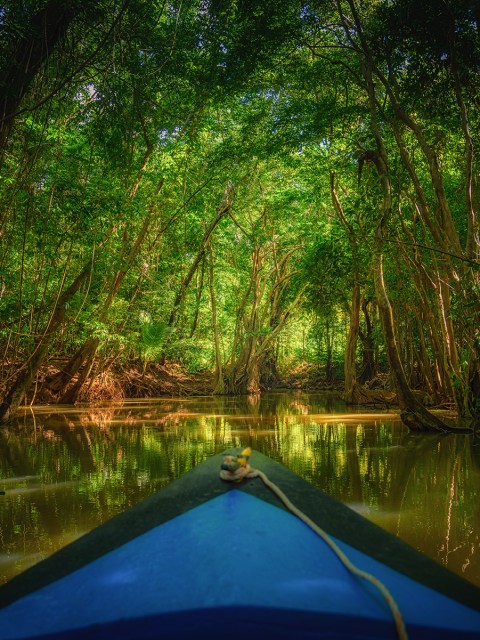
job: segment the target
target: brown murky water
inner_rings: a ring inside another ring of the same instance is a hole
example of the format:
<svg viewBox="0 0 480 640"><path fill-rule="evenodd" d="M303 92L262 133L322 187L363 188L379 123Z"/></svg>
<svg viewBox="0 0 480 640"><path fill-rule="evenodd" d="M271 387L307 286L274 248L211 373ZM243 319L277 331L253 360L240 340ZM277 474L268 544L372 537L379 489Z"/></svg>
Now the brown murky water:
<svg viewBox="0 0 480 640"><path fill-rule="evenodd" d="M24 410L17 424L0 430L0 491L5 492L0 498L0 582L5 582L89 530L155 492L213 454L233 446L250 446L278 461L440 563L480 586L480 442L467 435L413 435L401 424L394 412L354 412L331 394L290 393L266 395L259 398L207 398L136 401L100 407L44 407Z"/></svg>

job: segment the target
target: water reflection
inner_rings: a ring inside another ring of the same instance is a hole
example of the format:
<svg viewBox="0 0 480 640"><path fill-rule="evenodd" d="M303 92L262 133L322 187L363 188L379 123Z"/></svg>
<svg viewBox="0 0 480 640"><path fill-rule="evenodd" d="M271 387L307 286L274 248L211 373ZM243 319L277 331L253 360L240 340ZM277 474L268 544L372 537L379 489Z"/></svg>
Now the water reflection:
<svg viewBox="0 0 480 640"><path fill-rule="evenodd" d="M420 436L410 434L393 412L351 412L335 395L295 393L263 396L259 398L208 398L135 401L98 407L46 407L24 411L16 425L0 429L0 490L6 493L0 496L0 582L7 580L104 521L161 488L213 454L233 446L251 446L278 461L449 568L480 586L480 446L475 447L469 435Z"/></svg>

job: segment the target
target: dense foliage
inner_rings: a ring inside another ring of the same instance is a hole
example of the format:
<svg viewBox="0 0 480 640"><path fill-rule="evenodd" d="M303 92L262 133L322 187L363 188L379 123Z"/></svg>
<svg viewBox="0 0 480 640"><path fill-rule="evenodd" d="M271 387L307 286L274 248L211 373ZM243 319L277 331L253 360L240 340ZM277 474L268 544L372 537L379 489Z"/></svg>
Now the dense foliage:
<svg viewBox="0 0 480 640"><path fill-rule="evenodd" d="M165 3L154 0L90 1L25 0L5 2L0 11L0 240L0 345L3 357L0 417L7 419L24 399L41 392L58 402L75 402L102 375L135 367L145 373L154 363L179 362L191 372L212 372L212 393L256 393L305 370L327 384L342 377L349 402L388 400L388 395L372 388L377 375L388 372L405 422L412 429L443 429L423 405L454 402L460 416L476 421L480 414L480 392L478 167L480 24L477 3L466 0L427 1L277 0L193 0Z"/></svg>

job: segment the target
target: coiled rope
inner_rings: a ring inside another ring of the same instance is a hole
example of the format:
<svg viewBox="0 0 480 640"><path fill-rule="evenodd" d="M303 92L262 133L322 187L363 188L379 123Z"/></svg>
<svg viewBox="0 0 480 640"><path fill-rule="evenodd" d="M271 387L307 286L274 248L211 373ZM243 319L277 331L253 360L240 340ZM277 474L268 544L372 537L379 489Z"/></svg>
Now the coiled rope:
<svg viewBox="0 0 480 640"><path fill-rule="evenodd" d="M388 589L378 578L354 565L332 538L303 512L295 506L280 488L267 477L265 473L248 465L248 449L237 456L225 456L220 475L223 480L233 482L240 482L245 478L254 478L259 477L262 481L281 501L289 511L300 519L320 537L332 550L345 567L354 575L374 585L383 596L392 614L398 640L408 640L408 636L403 618L397 603Z"/></svg>

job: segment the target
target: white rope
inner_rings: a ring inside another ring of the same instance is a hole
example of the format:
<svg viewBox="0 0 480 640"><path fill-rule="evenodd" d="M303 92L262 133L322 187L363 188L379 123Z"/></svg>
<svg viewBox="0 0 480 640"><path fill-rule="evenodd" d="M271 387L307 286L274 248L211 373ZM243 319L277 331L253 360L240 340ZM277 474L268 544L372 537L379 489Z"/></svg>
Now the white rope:
<svg viewBox="0 0 480 640"><path fill-rule="evenodd" d="M369 582L379 590L389 607L393 617L396 629L398 640L408 640L408 636L400 610L395 600L390 592L387 588L378 578L354 565L331 537L304 513L294 505L278 486L269 479L266 474L259 470L251 467L248 464L233 471L221 470L219 475L223 480L237 482L241 482L245 477L252 478L259 477L263 482L281 501L289 511L300 519L318 535L332 550L347 569L353 574Z"/></svg>

